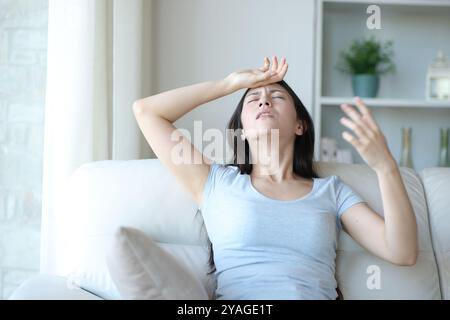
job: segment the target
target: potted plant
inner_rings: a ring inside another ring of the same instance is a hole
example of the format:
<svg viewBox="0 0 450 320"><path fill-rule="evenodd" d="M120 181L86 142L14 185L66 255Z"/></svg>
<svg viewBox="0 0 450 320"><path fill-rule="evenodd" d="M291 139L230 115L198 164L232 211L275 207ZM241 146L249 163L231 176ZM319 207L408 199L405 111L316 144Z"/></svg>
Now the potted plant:
<svg viewBox="0 0 450 320"><path fill-rule="evenodd" d="M389 41L382 43L371 37L371 38L353 41L349 49L340 53L340 60L337 67L341 72L352 74L352 84L354 95L362 97L376 97L378 92L379 84L379 76L395 70L395 66L392 60L393 52L393 42Z"/></svg>

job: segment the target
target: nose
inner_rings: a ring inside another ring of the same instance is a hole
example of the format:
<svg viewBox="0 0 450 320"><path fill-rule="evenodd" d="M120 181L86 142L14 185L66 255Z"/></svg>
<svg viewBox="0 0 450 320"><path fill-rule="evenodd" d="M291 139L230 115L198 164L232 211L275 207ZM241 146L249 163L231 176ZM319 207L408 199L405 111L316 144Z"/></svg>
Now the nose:
<svg viewBox="0 0 450 320"><path fill-rule="evenodd" d="M261 99L259 103L259 106L260 108L264 106L263 105L267 106L271 106L271 102L270 101L267 97L263 96L262 98L261 96Z"/></svg>

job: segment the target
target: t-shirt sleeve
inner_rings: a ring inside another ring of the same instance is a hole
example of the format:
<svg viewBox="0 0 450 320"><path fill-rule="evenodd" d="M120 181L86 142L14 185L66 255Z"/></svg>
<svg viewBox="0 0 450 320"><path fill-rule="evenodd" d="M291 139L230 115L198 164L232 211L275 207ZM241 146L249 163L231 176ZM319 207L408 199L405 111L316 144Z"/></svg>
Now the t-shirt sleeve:
<svg viewBox="0 0 450 320"><path fill-rule="evenodd" d="M357 203L366 202L357 192L353 190L350 186L343 182L339 176L334 176L334 186L336 201L336 207L337 221L339 229L343 228L342 227L341 222L341 218L343 214L348 209Z"/></svg>

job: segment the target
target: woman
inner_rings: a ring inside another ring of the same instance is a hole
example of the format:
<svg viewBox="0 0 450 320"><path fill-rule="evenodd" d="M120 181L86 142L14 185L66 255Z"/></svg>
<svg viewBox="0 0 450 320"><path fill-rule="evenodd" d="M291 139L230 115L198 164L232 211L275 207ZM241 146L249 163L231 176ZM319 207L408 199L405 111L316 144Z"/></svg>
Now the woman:
<svg viewBox="0 0 450 320"><path fill-rule="evenodd" d="M368 109L360 99L355 100L359 112L349 105L341 105L342 110L349 116L341 118L341 123L353 131L354 135L344 131L342 136L356 149L365 161L377 174L383 203L384 219L374 212L360 196L336 176L318 178L313 166L314 131L310 116L298 97L283 80L288 70L286 59L273 58L271 67L267 57L262 68L233 72L224 79L202 83L166 92L136 101L133 110L143 134L157 156L199 205L214 252L215 274L217 278L216 299L336 299L335 263L338 233L342 228L358 243L376 256L398 265L414 265L417 257L417 230L415 217L397 166L383 135ZM244 163L238 163L236 151L233 165L218 165L202 154L185 138L178 134L173 123L182 116L196 107L244 88L247 89L229 123L229 129L243 129L242 138L247 148ZM180 137L183 143L201 163L175 162L172 151L180 142L174 136Z"/></svg>

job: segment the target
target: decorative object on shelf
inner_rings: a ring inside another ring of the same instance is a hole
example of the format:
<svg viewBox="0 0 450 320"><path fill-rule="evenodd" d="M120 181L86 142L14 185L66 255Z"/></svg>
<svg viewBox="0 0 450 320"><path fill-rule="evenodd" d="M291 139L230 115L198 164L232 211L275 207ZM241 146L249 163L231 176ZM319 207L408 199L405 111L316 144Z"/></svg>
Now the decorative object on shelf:
<svg viewBox="0 0 450 320"><path fill-rule="evenodd" d="M331 162L336 158L337 154L337 143L335 139L330 138L326 137L322 137L321 142L321 149L320 156L321 154L320 160L326 162Z"/></svg>
<svg viewBox="0 0 450 320"><path fill-rule="evenodd" d="M402 127L402 149L401 153L400 166L407 167L414 169L413 160L412 162L411 143L411 133L412 129L409 127Z"/></svg>
<svg viewBox="0 0 450 320"><path fill-rule="evenodd" d="M352 155L351 150L347 149L337 149L337 142L334 138L322 137L321 140L320 160L324 162L334 162L349 163L349 164L353 163Z"/></svg>
<svg viewBox="0 0 450 320"><path fill-rule="evenodd" d="M426 98L430 100L450 100L450 64L447 59L443 51L439 50L436 57L428 68L426 86Z"/></svg>
<svg viewBox="0 0 450 320"><path fill-rule="evenodd" d="M442 167L450 167L449 150L449 128L441 128L440 131L440 145L439 162L439 166Z"/></svg>
<svg viewBox="0 0 450 320"><path fill-rule="evenodd" d="M393 41L389 41L382 43L371 36L371 38L353 41L349 49L340 53L340 60L336 68L341 71L352 75L352 82L353 92L355 96L370 98L377 96L379 87L379 76L386 73L395 71L395 66L392 60L393 53Z"/></svg>
<svg viewBox="0 0 450 320"><path fill-rule="evenodd" d="M366 97L376 97L378 93L379 85L379 76L370 74L353 74L352 77L352 84L353 92L355 96Z"/></svg>

